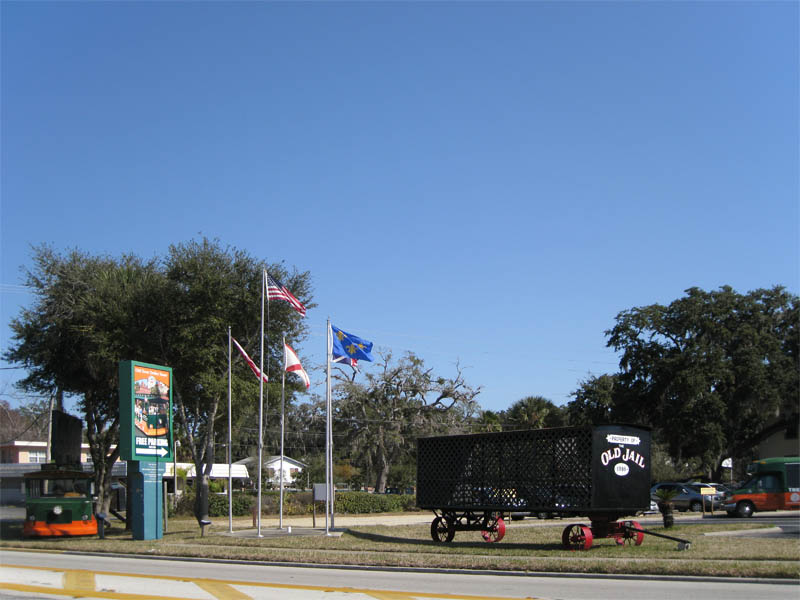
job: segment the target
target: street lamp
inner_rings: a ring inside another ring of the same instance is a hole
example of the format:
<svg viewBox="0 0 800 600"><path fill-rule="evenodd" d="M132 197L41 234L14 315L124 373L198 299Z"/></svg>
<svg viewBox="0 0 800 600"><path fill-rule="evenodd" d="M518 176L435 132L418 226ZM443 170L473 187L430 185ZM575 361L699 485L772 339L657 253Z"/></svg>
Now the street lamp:
<svg viewBox="0 0 800 600"><path fill-rule="evenodd" d="M173 500L173 509L177 509L178 493L178 486L177 467L176 469L177 461L177 449L180 445L180 442L176 439L174 439L173 452L173 485L174 489Z"/></svg>

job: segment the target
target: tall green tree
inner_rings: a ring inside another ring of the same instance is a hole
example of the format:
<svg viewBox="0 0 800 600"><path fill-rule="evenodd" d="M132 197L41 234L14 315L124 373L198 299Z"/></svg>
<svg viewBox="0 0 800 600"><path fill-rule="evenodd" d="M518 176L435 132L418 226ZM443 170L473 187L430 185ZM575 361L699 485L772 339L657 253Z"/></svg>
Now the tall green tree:
<svg viewBox="0 0 800 600"><path fill-rule="evenodd" d="M224 448L225 435L216 426L220 416L226 416L227 372L227 326L254 357L259 338L262 269L267 265L238 250L205 239L171 247L166 259L144 261L132 255L118 259L91 255L75 250L62 255L45 246L35 249L34 266L27 273L27 283L37 294L37 302L12 321L13 341L4 358L28 369L28 376L18 384L22 389L47 394L63 392L77 396L85 419L102 508L108 510L111 466L118 458L119 422L118 363L127 358L172 366L178 425L183 429L184 449L188 448L200 476L198 518L207 516L208 477L218 446ZM280 381L282 335L297 343L306 335L305 325L284 302L271 302L264 361L272 382ZM257 410L258 381L240 360L234 360L233 386L237 417L251 423ZM288 273L281 264L268 265L307 307L312 307L309 273ZM270 383L266 396L276 406L280 384ZM288 383L288 402L297 388Z"/></svg>
<svg viewBox="0 0 800 600"><path fill-rule="evenodd" d="M564 426L566 422L564 410L549 400L541 396L528 396L517 401L506 411L504 429L508 430L533 429Z"/></svg>
<svg viewBox="0 0 800 600"><path fill-rule="evenodd" d="M472 421L471 431L475 433L496 432L502 431L505 415L504 411L497 412L489 410L481 410L477 416Z"/></svg>
<svg viewBox="0 0 800 600"><path fill-rule="evenodd" d="M609 346L622 353L618 381L624 392L615 397L615 405L620 414L652 426L678 464L694 457L714 476L718 476L722 460L730 456L736 458L743 456L773 431L797 426L800 401L800 353L798 349L798 297L779 287L739 294L727 286L711 292L695 288L688 289L685 296L665 306L657 304L623 311L616 317L616 325L607 332Z"/></svg>
<svg viewBox="0 0 800 600"><path fill-rule="evenodd" d="M621 391L617 376L605 374L600 376L593 376L581 382L578 389L572 393L574 399L567 404L566 413L569 424L574 426L587 425L607 424L619 419L617 408L619 395Z"/></svg>
<svg viewBox="0 0 800 600"><path fill-rule="evenodd" d="M116 259L105 256L91 256L76 249L60 255L47 245L34 248L33 265L26 273L26 283L34 292L37 300L11 321L12 344L4 356L6 360L27 368L28 375L17 384L22 389L47 395L64 393L76 396L86 423L90 451L94 465L99 507L106 513L110 500L111 467L118 457L119 422L118 365L120 359L134 355L148 346L149 332L141 326L151 316L148 298L161 285L156 263L129 256Z"/></svg>
<svg viewBox="0 0 800 600"><path fill-rule="evenodd" d="M205 239L171 246L164 262L164 274L167 282L166 293L159 304L162 310L159 352L163 363L171 366L175 375L174 390L177 418L196 469L195 515L200 520L207 519L209 480L212 466L217 458L217 447L225 457L226 431L217 426L219 419L227 417L227 327L231 327L233 335L256 361L260 350L262 275L264 267L284 282L307 307L311 306L309 273L290 274L280 265L267 265L242 250L221 246L218 242ZM265 387L265 413L279 404L283 349L282 335L294 341L304 340L307 330L304 320L284 301L268 302L268 326L265 331L264 368L271 381ZM236 374L236 410L239 423L244 418L257 424L258 381L237 354L233 355ZM299 387L287 380L288 402ZM246 436L257 446L259 432Z"/></svg>
<svg viewBox="0 0 800 600"><path fill-rule="evenodd" d="M362 473L374 475L376 492L384 492L393 466L399 469L414 457L416 436L468 432L470 418L479 410L475 398L480 390L467 385L459 366L455 378L447 378L435 375L431 369L426 367L422 359L410 352L397 361L393 361L391 353L386 353L364 377L364 384L342 376L334 389L334 423L337 434L352 462L361 469Z"/></svg>

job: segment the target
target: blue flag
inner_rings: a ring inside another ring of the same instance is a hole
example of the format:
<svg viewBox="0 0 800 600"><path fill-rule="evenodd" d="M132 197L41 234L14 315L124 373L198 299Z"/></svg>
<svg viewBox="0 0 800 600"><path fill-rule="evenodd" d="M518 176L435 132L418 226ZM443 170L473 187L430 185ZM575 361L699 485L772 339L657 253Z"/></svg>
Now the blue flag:
<svg viewBox="0 0 800 600"><path fill-rule="evenodd" d="M333 342L332 353L334 360L338 358L344 358L356 360L374 361L370 353L374 344L356 336L343 331L331 325Z"/></svg>

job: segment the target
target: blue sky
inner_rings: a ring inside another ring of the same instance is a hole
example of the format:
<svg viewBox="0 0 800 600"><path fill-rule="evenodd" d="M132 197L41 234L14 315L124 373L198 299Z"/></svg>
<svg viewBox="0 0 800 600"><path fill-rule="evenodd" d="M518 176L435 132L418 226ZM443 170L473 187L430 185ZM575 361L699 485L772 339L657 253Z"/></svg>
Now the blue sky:
<svg viewBox="0 0 800 600"><path fill-rule="evenodd" d="M77 247L93 253L163 255L170 244L206 236L249 251L254 256L311 272L318 308L308 312L312 335L296 349L317 385L323 381L325 319L398 355L412 349L441 375L454 377L458 360L470 385L482 386L481 407L498 411L531 394L565 404L582 379L617 370L617 356L605 346L605 332L622 309L678 299L691 285L710 290L726 284L741 292L780 284L798 293L798 146L798 2L498 2L384 3L4 2L0 6L2 35L0 216L3 350L9 344L7 322L31 299L21 288L20 266L30 265L30 245L46 242L61 250ZM0 394L7 399L20 372L0 370Z"/></svg>

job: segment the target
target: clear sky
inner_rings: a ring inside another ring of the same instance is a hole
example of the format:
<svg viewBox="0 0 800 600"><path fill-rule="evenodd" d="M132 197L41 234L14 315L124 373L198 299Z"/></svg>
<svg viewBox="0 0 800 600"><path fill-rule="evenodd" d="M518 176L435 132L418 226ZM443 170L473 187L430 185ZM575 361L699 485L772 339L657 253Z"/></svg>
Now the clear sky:
<svg viewBox="0 0 800 600"><path fill-rule="evenodd" d="M246 250L256 257L311 272L318 307L307 313L312 335L296 349L316 385L324 381L325 319L398 355L412 349L441 375L453 377L459 360L469 384L482 387L481 407L498 411L531 394L564 404L583 378L617 371L619 358L604 344L617 312L636 306L671 302L693 285L709 290L728 284L741 293L778 284L798 293L799 2L298 2L1 2L2 44L2 247L2 348L8 348L8 320L33 299L21 288L20 266L30 265L32 243L105 254L163 255L170 244L206 236ZM6 399L19 372L0 370L0 393Z"/></svg>

